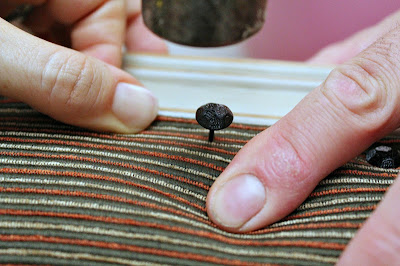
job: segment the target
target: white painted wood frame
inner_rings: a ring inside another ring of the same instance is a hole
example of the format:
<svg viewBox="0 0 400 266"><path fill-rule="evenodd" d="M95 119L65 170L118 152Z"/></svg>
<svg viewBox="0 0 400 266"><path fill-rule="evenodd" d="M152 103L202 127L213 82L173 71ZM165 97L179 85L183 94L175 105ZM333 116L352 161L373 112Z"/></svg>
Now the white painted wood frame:
<svg viewBox="0 0 400 266"><path fill-rule="evenodd" d="M277 61L238 59L227 59L192 57L184 57L140 54L126 54L124 60L124 68L138 79L159 98L160 114L181 117L194 118L196 109L201 105L211 102L226 104L235 113L235 122L251 124L271 125L290 111L303 97L320 84L327 76L334 66L316 66L300 63Z"/></svg>

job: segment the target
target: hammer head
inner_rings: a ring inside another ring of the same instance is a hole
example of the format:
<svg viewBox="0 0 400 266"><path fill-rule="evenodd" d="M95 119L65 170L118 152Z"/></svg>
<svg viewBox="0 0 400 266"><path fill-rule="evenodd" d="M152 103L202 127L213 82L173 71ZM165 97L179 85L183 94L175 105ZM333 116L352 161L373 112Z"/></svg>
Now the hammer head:
<svg viewBox="0 0 400 266"><path fill-rule="evenodd" d="M149 29L162 38L175 43L191 46L202 47L215 47L224 46L237 43L248 38L260 30L264 23L267 0L142 0L142 12L145 24Z"/></svg>

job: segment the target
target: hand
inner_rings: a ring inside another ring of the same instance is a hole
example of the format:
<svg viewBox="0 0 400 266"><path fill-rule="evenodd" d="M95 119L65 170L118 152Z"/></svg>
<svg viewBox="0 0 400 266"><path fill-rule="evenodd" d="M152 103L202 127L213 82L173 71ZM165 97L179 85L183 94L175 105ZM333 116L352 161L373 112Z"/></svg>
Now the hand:
<svg viewBox="0 0 400 266"><path fill-rule="evenodd" d="M248 232L265 226L282 219L302 203L320 181L332 171L362 152L374 142L400 126L400 11L380 24L322 52L312 60L320 62L327 58L330 63L336 54L342 62L369 44L373 44L359 54L333 70L323 84L317 88L300 102L291 112L274 125L250 141L238 154L212 186L207 199L208 216L222 228L234 232ZM400 211L397 206L400 199L400 180L391 187L385 199L362 228L344 253L341 262L346 263L357 261L358 265L390 265L400 260L400 226L398 222ZM370 36L378 38L374 43Z"/></svg>
<svg viewBox="0 0 400 266"><path fill-rule="evenodd" d="M157 101L150 91L144 89L138 81L120 69L122 57L122 48L125 43L129 51L141 50L166 52L166 45L146 30L140 17L140 0L113 0L109 1L99 0L20 0L16 1L0 1L0 16L4 18L21 3L29 3L37 6L25 22L25 27L35 34L58 44L70 46L73 50L35 37L0 19L0 94L27 103L37 110L65 123L97 130L132 133L142 130L152 122L157 113Z"/></svg>

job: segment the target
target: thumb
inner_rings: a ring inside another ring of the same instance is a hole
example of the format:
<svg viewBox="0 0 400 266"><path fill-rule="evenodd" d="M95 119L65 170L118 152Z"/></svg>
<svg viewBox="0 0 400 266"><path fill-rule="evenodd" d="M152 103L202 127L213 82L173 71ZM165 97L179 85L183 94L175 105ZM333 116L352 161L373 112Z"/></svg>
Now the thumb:
<svg viewBox="0 0 400 266"><path fill-rule="evenodd" d="M272 223L286 216L303 202L319 182L332 171L362 152L372 143L397 128L400 123L398 114L400 109L400 25L352 60L332 71L326 81L306 97L286 116L274 125L254 138L243 148L213 185L208 195L207 206L210 218L220 226L230 231L241 232L254 230Z"/></svg>
<svg viewBox="0 0 400 266"><path fill-rule="evenodd" d="M398 222L400 218L400 211L398 207L398 203L400 199L400 181L398 176L394 184L392 185L382 201L377 208L352 240L344 252L339 260L338 265L398 265L400 260L400 225Z"/></svg>
<svg viewBox="0 0 400 266"><path fill-rule="evenodd" d="M157 101L151 92L141 87L140 83L128 74L114 67L94 58L86 56L78 52L46 42L22 31L1 19L0 20L0 84L0 94L18 100L25 102L37 110L58 120L66 123L95 130L129 133L137 132L147 127L154 119L157 113Z"/></svg>

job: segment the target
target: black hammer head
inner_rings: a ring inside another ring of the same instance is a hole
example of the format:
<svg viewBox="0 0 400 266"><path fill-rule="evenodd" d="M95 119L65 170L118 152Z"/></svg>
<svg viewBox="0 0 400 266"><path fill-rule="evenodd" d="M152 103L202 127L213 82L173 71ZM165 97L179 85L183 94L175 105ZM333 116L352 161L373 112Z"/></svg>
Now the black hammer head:
<svg viewBox="0 0 400 266"><path fill-rule="evenodd" d="M230 45L244 40L250 37L260 30L264 24L267 0L142 0L142 13L145 25L152 31L160 37L169 41L189 46L206 47L214 47Z"/></svg>

